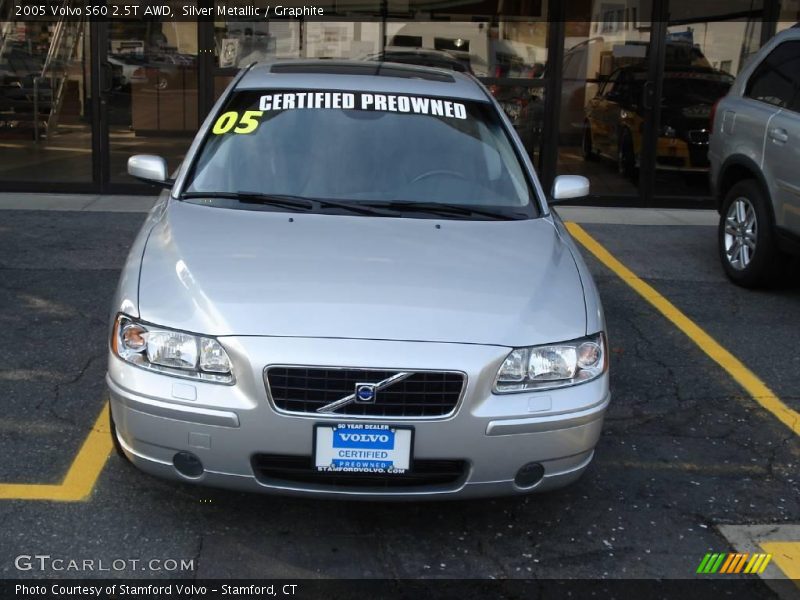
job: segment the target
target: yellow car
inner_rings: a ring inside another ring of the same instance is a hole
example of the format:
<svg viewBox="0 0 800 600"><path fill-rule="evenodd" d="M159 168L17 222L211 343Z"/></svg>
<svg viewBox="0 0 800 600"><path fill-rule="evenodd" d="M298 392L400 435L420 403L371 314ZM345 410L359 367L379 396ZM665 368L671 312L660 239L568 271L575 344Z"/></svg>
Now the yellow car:
<svg viewBox="0 0 800 600"><path fill-rule="evenodd" d="M708 67L666 66L664 76L661 103L661 120L656 155L656 169L703 173L708 170L709 119L712 107L717 100L726 95L734 79L726 73ZM616 161L620 175L633 178L639 165L643 138L644 114L642 102L647 73L643 66L632 66L618 69L611 74L587 106L582 138L582 154L588 161L599 155Z"/></svg>

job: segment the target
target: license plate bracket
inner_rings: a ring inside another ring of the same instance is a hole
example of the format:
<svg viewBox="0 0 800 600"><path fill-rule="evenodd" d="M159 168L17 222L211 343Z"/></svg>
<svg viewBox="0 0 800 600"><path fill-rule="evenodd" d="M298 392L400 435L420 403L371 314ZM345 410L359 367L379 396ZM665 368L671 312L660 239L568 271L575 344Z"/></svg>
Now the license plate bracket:
<svg viewBox="0 0 800 600"><path fill-rule="evenodd" d="M316 424L314 431L314 464L317 471L326 472L361 473L396 475L410 472L413 446L413 428L382 424L362 423L336 423L334 424Z"/></svg>

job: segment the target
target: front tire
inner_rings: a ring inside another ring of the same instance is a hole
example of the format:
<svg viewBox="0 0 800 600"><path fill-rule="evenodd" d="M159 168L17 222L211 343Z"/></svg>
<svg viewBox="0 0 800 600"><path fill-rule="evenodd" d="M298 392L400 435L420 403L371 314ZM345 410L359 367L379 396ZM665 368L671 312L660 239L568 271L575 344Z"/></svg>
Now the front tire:
<svg viewBox="0 0 800 600"><path fill-rule="evenodd" d="M743 180L731 187L723 201L718 229L718 249L723 268L729 279L737 285L748 288L762 287L774 282L782 271L785 264L785 257L777 246L768 205L769 199L756 180Z"/></svg>

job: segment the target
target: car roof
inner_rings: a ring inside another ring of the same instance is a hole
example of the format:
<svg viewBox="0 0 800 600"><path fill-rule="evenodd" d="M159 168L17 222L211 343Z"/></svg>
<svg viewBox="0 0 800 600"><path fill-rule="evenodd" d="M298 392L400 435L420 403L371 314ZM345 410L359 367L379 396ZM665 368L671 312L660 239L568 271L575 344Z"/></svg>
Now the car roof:
<svg viewBox="0 0 800 600"><path fill-rule="evenodd" d="M469 75L446 69L399 63L352 60L346 61L322 59L314 60L300 60L277 61L268 63L257 63L248 70L236 86L237 90L257 89L331 90L364 91L403 94L412 94L489 102L489 97L477 80Z"/></svg>

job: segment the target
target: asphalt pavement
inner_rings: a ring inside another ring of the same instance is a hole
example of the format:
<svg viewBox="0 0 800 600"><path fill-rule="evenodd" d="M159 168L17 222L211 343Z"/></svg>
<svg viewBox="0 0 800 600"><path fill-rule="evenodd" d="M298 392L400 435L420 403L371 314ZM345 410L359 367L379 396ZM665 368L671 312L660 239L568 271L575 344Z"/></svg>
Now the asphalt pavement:
<svg viewBox="0 0 800 600"><path fill-rule="evenodd" d="M0 499L0 576L7 577L375 578L646 578L691 579L706 552L739 552L736 528L767 525L774 539L800 520L800 438L750 397L733 378L615 274L587 253L605 306L610 340L613 399L594 463L578 483L553 493L491 500L426 503L375 503L311 500L244 494L166 482L142 474L112 453L85 502ZM140 212L65 210L0 210L0 444L0 492L3 484L59 484L105 403L104 383L107 319L111 298L126 251L145 216ZM590 217L584 229L749 367L789 406L799 411L800 275L797 270L777 289L756 292L738 289L725 280L716 255L714 228L707 224L639 225L609 223ZM190 560L188 571L129 567L109 573L19 570L15 558L35 554L81 559ZM755 575L746 578L760 596L773 594ZM773 562L764 576L781 577L783 571Z"/></svg>

